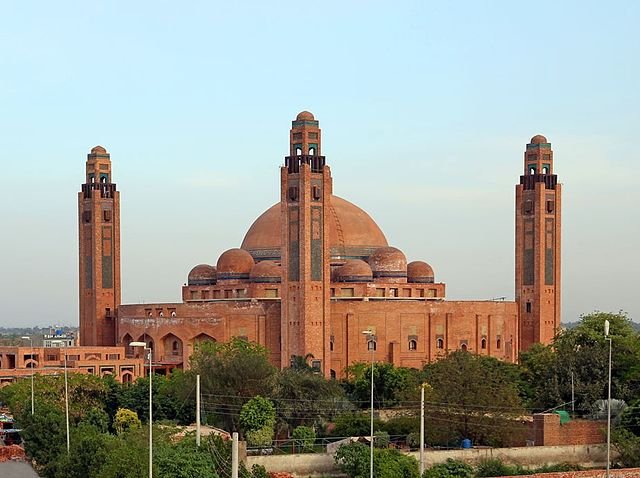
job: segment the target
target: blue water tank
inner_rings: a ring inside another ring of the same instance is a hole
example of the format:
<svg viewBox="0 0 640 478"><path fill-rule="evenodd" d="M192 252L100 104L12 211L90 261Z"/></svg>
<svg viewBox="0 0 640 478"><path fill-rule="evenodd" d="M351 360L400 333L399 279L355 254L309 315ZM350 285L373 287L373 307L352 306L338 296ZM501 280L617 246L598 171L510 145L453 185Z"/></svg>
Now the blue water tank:
<svg viewBox="0 0 640 478"><path fill-rule="evenodd" d="M462 442L462 448L464 449L468 449L472 448L472 443L470 439L463 439Z"/></svg>

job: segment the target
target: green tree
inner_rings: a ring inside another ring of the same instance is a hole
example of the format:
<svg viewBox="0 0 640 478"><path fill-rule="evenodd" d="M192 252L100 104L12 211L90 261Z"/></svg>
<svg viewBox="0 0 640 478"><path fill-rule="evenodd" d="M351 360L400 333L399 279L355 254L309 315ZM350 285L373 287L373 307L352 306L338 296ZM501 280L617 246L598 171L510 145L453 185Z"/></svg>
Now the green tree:
<svg viewBox="0 0 640 478"><path fill-rule="evenodd" d="M175 444L167 443L157 449L154 459L158 470L158 478L218 478L219 476L209 456L208 452L205 448L196 446L195 437L190 436L181 440Z"/></svg>
<svg viewBox="0 0 640 478"><path fill-rule="evenodd" d="M240 423L245 433L248 444L252 446L265 446L271 444L272 439L276 422L276 412L273 403L269 400L260 396L256 396L245 403L242 407L240 414Z"/></svg>
<svg viewBox="0 0 640 478"><path fill-rule="evenodd" d="M115 437L106 433L102 432L95 427L85 423L83 423L76 427L72 430L70 442L71 446L69 454L63 453L59 458L57 477L64 478L95 478L99 475L102 468L107 461L111 441L115 440Z"/></svg>
<svg viewBox="0 0 640 478"><path fill-rule="evenodd" d="M291 367L278 373L275 394L275 400L280 420L292 428L302 425L312 426L317 425L319 426L332 419L339 413L353 408L347 399L343 390L335 380L328 380L318 373L314 373L309 370L298 370Z"/></svg>
<svg viewBox="0 0 640 478"><path fill-rule="evenodd" d="M622 312L616 314L599 312L581 316L580 322L576 327L559 332L550 347L536 346L520 356L523 372L530 384L530 406L541 409L549 409L571 401L571 380L572 374L576 401L575 408L584 414L590 413L595 402L607 397L608 375L608 361L609 345L604 336L604 320L610 321L610 336L612 340L612 397L629 402L640 395L640 338L627 315Z"/></svg>
<svg viewBox="0 0 640 478"><path fill-rule="evenodd" d="M116 413L114 420L114 428L119 435L133 429L141 429L141 422L136 412L125 408L120 408Z"/></svg>
<svg viewBox="0 0 640 478"><path fill-rule="evenodd" d="M514 419L523 413L523 407L513 377L507 373L504 366L496 359L463 351L456 351L437 361L424 367L429 386L426 390L426 397L431 415L436 414L439 420L434 423L454 432L457 439L470 438L475 442L491 445L502 445L522 428Z"/></svg>
<svg viewBox="0 0 640 478"><path fill-rule="evenodd" d="M258 344L235 338L230 342L222 344L221 343L203 342L191 357L191 365L193 373L201 374L201 386L206 405L212 409L220 411L219 420L222 426L229 430L238 429L238 416L237 412L249 399L258 395L265 396L272 396L275 384L276 370L269 362L267 349Z"/></svg>
<svg viewBox="0 0 640 478"><path fill-rule="evenodd" d="M412 401L419 400L419 393L422 376L421 372L415 369L396 367L390 363L383 362L374 364L373 380L374 384L374 408L384 408L398 405L405 401ZM363 408L367 408L370 403L371 379L371 364L363 363L357 363L346 368L347 379L342 382L345 389L355 403L359 404Z"/></svg>

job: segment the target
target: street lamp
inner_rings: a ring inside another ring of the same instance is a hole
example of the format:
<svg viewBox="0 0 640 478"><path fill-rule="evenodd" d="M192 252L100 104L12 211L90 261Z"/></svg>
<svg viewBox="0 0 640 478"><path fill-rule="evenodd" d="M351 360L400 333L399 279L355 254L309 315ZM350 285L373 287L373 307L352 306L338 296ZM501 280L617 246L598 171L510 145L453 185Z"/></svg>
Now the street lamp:
<svg viewBox="0 0 640 478"><path fill-rule="evenodd" d="M34 415L34 369L33 371L34 365L34 353L32 337L28 336L22 336L21 338L25 340L30 340L31 356L31 361L30 365L31 371L31 414Z"/></svg>
<svg viewBox="0 0 640 478"><path fill-rule="evenodd" d="M65 410L66 432L66 439L67 453L70 454L70 446L69 423L69 413L68 390L68 383L67 360L67 340L66 338L63 340L59 340L51 343L56 345L60 348L64 345L64 372L65 394Z"/></svg>
<svg viewBox="0 0 640 478"><path fill-rule="evenodd" d="M373 459L374 437L374 363L375 341L376 337L371 329L362 332L362 334L366 335L368 347L371 352L371 401L370 405L371 409L370 428L370 478L373 478Z"/></svg>
<svg viewBox="0 0 640 478"><path fill-rule="evenodd" d="M607 478L611 477L610 476L610 445L611 423L611 382L612 360L612 339L609 334L610 324L608 320L605 320L604 326L604 330L605 340L609 340L609 349L608 372L608 395L607 418L607 459L606 474Z"/></svg>
<svg viewBox="0 0 640 478"><path fill-rule="evenodd" d="M146 342L130 342L129 345L131 347L142 347L146 351L148 351L149 365L149 478L152 478L153 457L152 430L152 348L147 346Z"/></svg>

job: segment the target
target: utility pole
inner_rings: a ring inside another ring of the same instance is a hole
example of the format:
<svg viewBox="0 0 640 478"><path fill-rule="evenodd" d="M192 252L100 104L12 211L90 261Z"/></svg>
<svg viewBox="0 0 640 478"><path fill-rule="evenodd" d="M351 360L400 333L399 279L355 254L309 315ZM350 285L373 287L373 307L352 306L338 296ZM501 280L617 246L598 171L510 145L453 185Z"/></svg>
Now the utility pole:
<svg viewBox="0 0 640 478"><path fill-rule="evenodd" d="M238 432L233 432L232 437L232 463L231 478L238 478L239 465L238 448Z"/></svg>

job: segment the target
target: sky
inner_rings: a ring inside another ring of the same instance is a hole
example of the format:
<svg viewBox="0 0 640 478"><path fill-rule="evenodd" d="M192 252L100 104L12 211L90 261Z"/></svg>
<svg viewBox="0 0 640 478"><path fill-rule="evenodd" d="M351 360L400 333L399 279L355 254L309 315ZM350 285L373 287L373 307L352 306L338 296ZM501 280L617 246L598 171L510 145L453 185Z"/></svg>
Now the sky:
<svg viewBox="0 0 640 478"><path fill-rule="evenodd" d="M562 320L566 323L594 310L626 312L640 322L639 274L640 130L640 2L628 1L394 1L252 2L172 1L0 1L0 304L0 326L73 325L78 322L77 194L84 179L86 153L100 143L112 154L113 178L121 192L122 296L124 303L177 301L190 268L199 263L215 264L222 251L239 246L252 221L279 199L279 167L287 153L290 122L300 110L312 110L323 131L323 151L334 177L334 193L362 207L379 223L390 244L403 250L409 259L429 261L451 299L514 298L514 187L522 173L524 148L534 134L544 134L552 144L557 176L563 185Z"/></svg>

